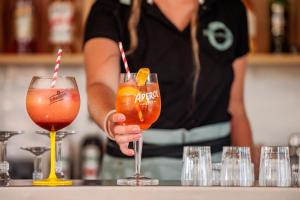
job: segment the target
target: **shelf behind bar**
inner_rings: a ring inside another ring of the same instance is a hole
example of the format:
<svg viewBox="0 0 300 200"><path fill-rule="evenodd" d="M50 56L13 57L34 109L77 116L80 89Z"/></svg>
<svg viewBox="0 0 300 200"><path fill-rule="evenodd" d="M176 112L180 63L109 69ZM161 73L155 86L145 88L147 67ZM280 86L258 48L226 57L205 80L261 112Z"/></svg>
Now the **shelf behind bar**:
<svg viewBox="0 0 300 200"><path fill-rule="evenodd" d="M32 65L30 64L39 65L53 65L56 58L56 54L25 54L21 55L13 54L0 54L0 65ZM249 54L248 59L250 65L300 65L300 54L269 54ZM83 55L79 53L77 54L63 54L62 61L63 64L66 65L83 66Z"/></svg>
<svg viewBox="0 0 300 200"><path fill-rule="evenodd" d="M56 54L5 54L0 54L0 65L29 65L33 64L36 65L54 65L55 63L56 58ZM78 66L83 64L83 55L81 54L63 54L62 59L62 64L67 65L74 65Z"/></svg>
<svg viewBox="0 0 300 200"><path fill-rule="evenodd" d="M283 65L284 68L284 65L299 65L300 67L300 54L278 54L258 53L256 54L249 54L248 57L248 63L251 65L271 65L269 66L276 65Z"/></svg>

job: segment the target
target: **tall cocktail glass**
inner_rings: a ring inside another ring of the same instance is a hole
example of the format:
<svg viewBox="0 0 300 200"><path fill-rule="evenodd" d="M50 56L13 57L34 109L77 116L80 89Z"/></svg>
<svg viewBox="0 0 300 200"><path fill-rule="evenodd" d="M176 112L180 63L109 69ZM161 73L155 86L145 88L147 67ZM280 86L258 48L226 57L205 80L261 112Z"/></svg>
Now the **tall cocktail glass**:
<svg viewBox="0 0 300 200"><path fill-rule="evenodd" d="M55 165L56 161L55 148L56 140L56 131L66 127L75 119L79 111L80 105L80 97L75 78L66 76L59 76L54 87L51 86L52 77L38 77L36 76L32 78L27 94L26 103L27 111L32 121L42 128L47 129L50 133L51 162L50 169L50 173L48 178L44 180L34 180L32 185L51 185L55 186L64 185L72 185L72 181L66 180L58 179L56 175Z"/></svg>
<svg viewBox="0 0 300 200"><path fill-rule="evenodd" d="M139 125L142 131L148 129L158 118L160 114L161 108L161 101L159 87L158 83L157 74L153 73L149 74L144 85L138 86L136 78L136 74L132 73L130 77L126 74L121 74L120 79L119 88L117 93L116 104L116 108L117 112L122 113L126 116L126 121L123 123L126 125ZM141 137L138 141L133 142L134 146L135 156L135 174L131 177L117 180L117 184L122 185L157 185L159 181L156 179L147 178L141 174L141 161L142 147L143 141Z"/></svg>

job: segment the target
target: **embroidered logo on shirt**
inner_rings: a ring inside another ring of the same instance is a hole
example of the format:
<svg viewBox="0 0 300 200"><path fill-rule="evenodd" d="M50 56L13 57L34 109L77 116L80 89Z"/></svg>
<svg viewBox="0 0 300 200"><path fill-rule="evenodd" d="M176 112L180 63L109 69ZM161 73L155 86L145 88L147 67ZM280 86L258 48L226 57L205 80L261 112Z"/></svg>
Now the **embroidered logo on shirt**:
<svg viewBox="0 0 300 200"><path fill-rule="evenodd" d="M206 28L203 32L204 35L208 37L208 40L212 46L216 49L220 51L224 51L228 49L232 46L233 42L233 35L231 31L223 22L218 21L214 21L209 23L207 29Z"/></svg>

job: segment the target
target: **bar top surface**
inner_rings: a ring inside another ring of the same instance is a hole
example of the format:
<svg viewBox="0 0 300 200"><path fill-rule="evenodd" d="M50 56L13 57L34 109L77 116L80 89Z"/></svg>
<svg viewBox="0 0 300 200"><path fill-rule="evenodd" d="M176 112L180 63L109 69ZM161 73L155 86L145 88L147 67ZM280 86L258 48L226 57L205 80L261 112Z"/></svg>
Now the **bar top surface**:
<svg viewBox="0 0 300 200"><path fill-rule="evenodd" d="M229 200L237 199L246 200L261 200L300 200L300 187L291 187L287 188L273 187L195 187L181 186L180 182L176 181L171 181L161 182L159 186L116 186L116 181L89 181L75 180L73 186L56 187L32 186L31 180L12 180L9 186L4 187L0 187L0 200L18 200L22 199L35 200L52 200L56 199L69 200L111 200L115 199L130 200L155 200L159 199L168 200L179 200L184 199L198 200L207 199L212 200L216 199Z"/></svg>

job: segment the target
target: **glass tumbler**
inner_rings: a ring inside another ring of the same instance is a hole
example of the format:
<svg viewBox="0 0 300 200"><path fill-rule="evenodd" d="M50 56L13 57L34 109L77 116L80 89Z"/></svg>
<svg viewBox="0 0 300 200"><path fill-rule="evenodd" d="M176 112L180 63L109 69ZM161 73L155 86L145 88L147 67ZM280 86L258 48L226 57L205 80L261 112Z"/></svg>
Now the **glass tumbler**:
<svg viewBox="0 0 300 200"><path fill-rule="evenodd" d="M212 185L216 186L220 186L220 180L221 168L222 164L220 163L212 163Z"/></svg>
<svg viewBox="0 0 300 200"><path fill-rule="evenodd" d="M299 172L298 174L299 170L299 165L297 164L293 164L291 167L291 186L298 186Z"/></svg>
<svg viewBox="0 0 300 200"><path fill-rule="evenodd" d="M262 186L268 186L287 187L291 186L291 171L289 153L289 147L277 146L271 147L265 146L261 148L260 170L259 175L259 185Z"/></svg>
<svg viewBox="0 0 300 200"><path fill-rule="evenodd" d="M254 178L254 173L251 161L250 151L250 147L223 147L222 162L221 170L220 181L221 186L241 186L245 187L248 186L252 186L254 183L253 176Z"/></svg>
<svg viewBox="0 0 300 200"><path fill-rule="evenodd" d="M195 186L211 186L212 184L212 169L211 154L210 147L206 146L198 147L200 146L186 146L185 148L184 146L183 160L183 164L181 177L181 181L182 185Z"/></svg>

